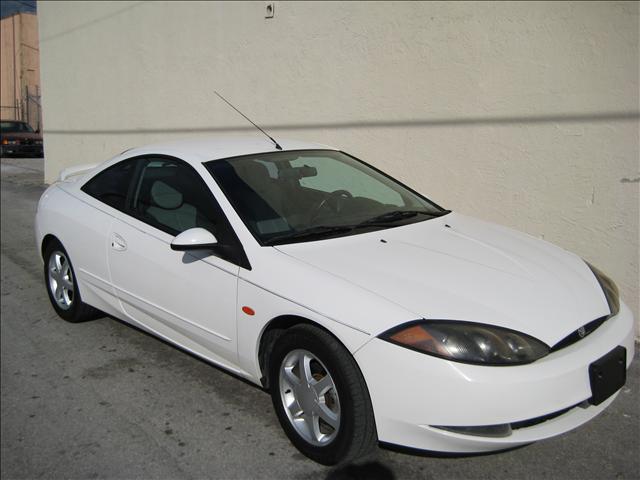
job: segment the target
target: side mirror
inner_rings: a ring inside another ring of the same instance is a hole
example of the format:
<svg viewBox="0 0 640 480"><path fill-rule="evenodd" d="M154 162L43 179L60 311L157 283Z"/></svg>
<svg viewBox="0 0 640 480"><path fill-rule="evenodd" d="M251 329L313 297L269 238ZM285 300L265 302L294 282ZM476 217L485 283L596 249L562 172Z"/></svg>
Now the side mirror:
<svg viewBox="0 0 640 480"><path fill-rule="evenodd" d="M171 250L182 251L209 249L218 245L218 242L215 236L208 230L198 227L187 230L177 235L171 243Z"/></svg>

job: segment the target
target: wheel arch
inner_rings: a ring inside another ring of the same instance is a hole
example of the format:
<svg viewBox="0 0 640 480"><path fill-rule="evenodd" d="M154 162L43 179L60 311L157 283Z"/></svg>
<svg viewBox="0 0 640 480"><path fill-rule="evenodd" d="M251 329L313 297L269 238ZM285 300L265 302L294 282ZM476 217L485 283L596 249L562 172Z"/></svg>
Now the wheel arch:
<svg viewBox="0 0 640 480"><path fill-rule="evenodd" d="M49 233L44 236L41 243L40 254L44 262L45 251L52 243L56 242L60 244L62 244L58 238L54 235Z"/></svg>
<svg viewBox="0 0 640 480"><path fill-rule="evenodd" d="M349 350L343 342L332 332L321 324L303 316L290 315L280 315L270 320L263 329L258 341L258 363L261 375L260 382L264 388L269 388L268 364L269 356L273 346L279 337L285 333L288 329L301 324L309 325L324 331L330 335L346 349Z"/></svg>

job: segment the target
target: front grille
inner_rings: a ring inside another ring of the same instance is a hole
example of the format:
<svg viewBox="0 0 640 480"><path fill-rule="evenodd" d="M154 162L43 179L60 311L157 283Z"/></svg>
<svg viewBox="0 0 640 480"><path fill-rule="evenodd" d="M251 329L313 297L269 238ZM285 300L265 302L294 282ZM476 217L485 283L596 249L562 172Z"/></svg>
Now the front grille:
<svg viewBox="0 0 640 480"><path fill-rule="evenodd" d="M531 427L540 424L558 417L578 407L585 408L589 407L588 401L584 401L579 403L555 412L541 416L521 421L504 424L500 424L480 426L442 426L432 425L432 427L464 435L480 436L485 437L507 437L511 435L513 430Z"/></svg>
<svg viewBox="0 0 640 480"><path fill-rule="evenodd" d="M552 347L550 351L553 352L561 349L573 344L589 335L604 323L610 316L604 316L593 321L589 323L578 329L560 341Z"/></svg>
<svg viewBox="0 0 640 480"><path fill-rule="evenodd" d="M558 417L579 406L586 402L580 402L580 403L558 411L548 414L530 419L511 423L511 428L514 430L522 428L526 428L540 424L552 419Z"/></svg>

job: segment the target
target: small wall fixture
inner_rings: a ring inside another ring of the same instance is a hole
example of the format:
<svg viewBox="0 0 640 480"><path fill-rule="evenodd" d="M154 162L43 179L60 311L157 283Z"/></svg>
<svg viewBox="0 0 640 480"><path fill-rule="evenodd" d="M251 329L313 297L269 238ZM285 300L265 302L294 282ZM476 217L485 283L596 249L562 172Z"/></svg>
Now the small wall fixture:
<svg viewBox="0 0 640 480"><path fill-rule="evenodd" d="M275 3L273 2L265 2L265 18L272 18L274 17L275 7Z"/></svg>

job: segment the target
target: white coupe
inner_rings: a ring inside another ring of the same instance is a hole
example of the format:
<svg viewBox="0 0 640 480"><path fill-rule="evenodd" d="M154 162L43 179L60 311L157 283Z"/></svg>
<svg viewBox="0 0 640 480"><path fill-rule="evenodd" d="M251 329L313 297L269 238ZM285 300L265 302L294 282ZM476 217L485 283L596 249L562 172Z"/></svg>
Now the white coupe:
<svg viewBox="0 0 640 480"><path fill-rule="evenodd" d="M344 152L321 145L290 141L274 145L266 139L229 138L222 140L197 140L131 149L97 166L66 169L41 197L36 214L37 246L42 255L48 297L59 316L73 323L93 318L103 312L124 320L269 390L280 423L293 444L311 459L330 466L366 455L377 443L418 450L464 453L508 449L569 431L599 414L612 402L625 382L626 371L634 355L634 320L612 280L576 255L531 236L446 210L382 172Z"/></svg>

